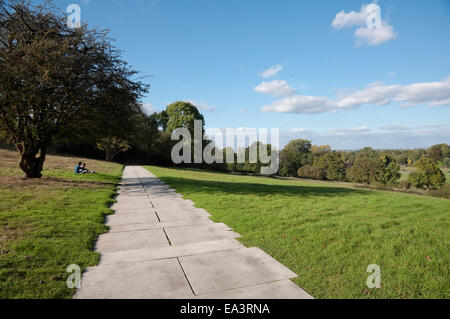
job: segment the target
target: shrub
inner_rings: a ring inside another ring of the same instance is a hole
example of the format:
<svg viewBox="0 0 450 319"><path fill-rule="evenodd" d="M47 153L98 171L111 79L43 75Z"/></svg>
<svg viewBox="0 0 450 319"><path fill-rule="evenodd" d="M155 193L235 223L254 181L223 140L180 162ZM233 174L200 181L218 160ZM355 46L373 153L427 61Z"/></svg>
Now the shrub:
<svg viewBox="0 0 450 319"><path fill-rule="evenodd" d="M328 153L316 158L314 162L314 166L320 169L324 172L326 180L335 181L346 181L346 167L345 163L339 155L335 153Z"/></svg>
<svg viewBox="0 0 450 319"><path fill-rule="evenodd" d="M436 163L431 159L423 157L416 163L417 171L418 172L414 172L409 175L409 180L413 186L420 188L435 189L439 189L443 187L446 181L445 175L441 171Z"/></svg>
<svg viewBox="0 0 450 319"><path fill-rule="evenodd" d="M427 193L427 195L435 197L440 197L450 199L450 183L446 183L441 189L433 190L429 190Z"/></svg>
<svg viewBox="0 0 450 319"><path fill-rule="evenodd" d="M450 158L446 157L448 158L445 158L442 162L444 167L450 168Z"/></svg>
<svg viewBox="0 0 450 319"><path fill-rule="evenodd" d="M407 190L411 188L412 185L410 181L406 180L404 181L402 181L398 183L398 185L400 188L407 189Z"/></svg>
<svg viewBox="0 0 450 319"><path fill-rule="evenodd" d="M305 165L298 170L298 176L301 178L310 179L321 180L325 179L325 175L324 171L317 167L309 165Z"/></svg>
<svg viewBox="0 0 450 319"><path fill-rule="evenodd" d="M381 168L377 175L377 181L384 185L392 185L396 184L401 177L400 169L399 165L394 162L390 162L387 166Z"/></svg>
<svg viewBox="0 0 450 319"><path fill-rule="evenodd" d="M370 184L377 181L377 176L382 167L381 161L377 159L366 157L360 157L355 160L355 162L348 172L348 176L351 181L358 183Z"/></svg>

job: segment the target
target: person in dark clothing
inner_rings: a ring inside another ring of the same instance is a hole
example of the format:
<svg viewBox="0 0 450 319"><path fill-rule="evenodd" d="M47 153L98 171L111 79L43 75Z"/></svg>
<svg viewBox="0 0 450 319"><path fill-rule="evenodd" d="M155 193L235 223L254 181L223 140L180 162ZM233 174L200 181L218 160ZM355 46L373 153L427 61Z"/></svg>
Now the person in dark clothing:
<svg viewBox="0 0 450 319"><path fill-rule="evenodd" d="M85 172L86 173L95 173L95 171L91 171L88 169L87 168L86 163L82 163L82 168Z"/></svg>
<svg viewBox="0 0 450 319"><path fill-rule="evenodd" d="M81 162L79 162L77 166L75 168L75 174L86 174L87 172L87 170L83 167L83 163Z"/></svg>

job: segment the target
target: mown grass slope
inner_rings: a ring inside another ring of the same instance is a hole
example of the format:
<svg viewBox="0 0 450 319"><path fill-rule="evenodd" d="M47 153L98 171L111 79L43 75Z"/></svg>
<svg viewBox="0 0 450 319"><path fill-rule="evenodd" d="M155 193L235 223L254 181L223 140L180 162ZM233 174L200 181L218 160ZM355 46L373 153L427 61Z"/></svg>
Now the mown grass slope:
<svg viewBox="0 0 450 319"><path fill-rule="evenodd" d="M108 207L112 203L116 185L120 179L122 165L84 159L90 169L96 170L98 174L86 175L74 175L73 170L79 158L49 156L45 164L44 177L39 180L25 180L21 171L17 167L18 160L15 152L0 150L0 298L71 298L75 290L66 288L66 280L69 275L66 270L70 264L77 264L83 269L98 263L99 254L92 252L97 237L108 230L103 223L105 215L112 212Z"/></svg>
<svg viewBox="0 0 450 319"><path fill-rule="evenodd" d="M338 184L234 175L191 170L162 168L152 166L147 168L186 197L193 200L197 206L209 210L215 222L223 222L242 235L241 241L247 246L260 247L299 275L294 282L317 298L450 298L450 261L449 242L450 200L390 192L351 188ZM369 264L378 264L381 268L382 289L368 289L366 281L369 275L366 271Z"/></svg>

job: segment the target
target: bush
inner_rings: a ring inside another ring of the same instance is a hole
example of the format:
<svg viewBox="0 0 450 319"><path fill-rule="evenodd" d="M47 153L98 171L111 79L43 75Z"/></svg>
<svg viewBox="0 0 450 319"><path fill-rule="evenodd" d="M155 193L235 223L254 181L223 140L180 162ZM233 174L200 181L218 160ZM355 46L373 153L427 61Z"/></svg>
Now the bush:
<svg viewBox="0 0 450 319"><path fill-rule="evenodd" d="M427 195L435 197L440 197L450 199L450 183L446 183L441 189L435 190L429 190L427 193Z"/></svg>
<svg viewBox="0 0 450 319"><path fill-rule="evenodd" d="M444 167L449 168L450 168L450 158L446 157L448 158L445 158L442 162Z"/></svg>
<svg viewBox="0 0 450 319"><path fill-rule="evenodd" d="M380 160L372 158L366 157L360 157L355 160L355 162L348 172L348 176L352 182L368 184L371 184L377 181L377 176L382 168L382 164Z"/></svg>
<svg viewBox="0 0 450 319"><path fill-rule="evenodd" d="M410 185L418 188L422 188L424 186L423 183L423 176L421 173L417 172L411 172L408 177L408 181Z"/></svg>
<svg viewBox="0 0 450 319"><path fill-rule="evenodd" d="M395 185L401 177L400 168L395 162L391 162L386 166L384 167L378 172L377 177L377 181L384 185Z"/></svg>
<svg viewBox="0 0 450 319"><path fill-rule="evenodd" d="M314 166L320 169L324 172L326 180L335 181L346 181L346 167L345 163L339 155L335 153L328 153L316 158L314 161Z"/></svg>
<svg viewBox="0 0 450 319"><path fill-rule="evenodd" d="M416 163L417 171L410 174L408 179L412 185L419 188L434 189L438 189L442 188L445 184L446 180L445 176L440 169L436 163L431 159L423 157Z"/></svg>
<svg viewBox="0 0 450 319"><path fill-rule="evenodd" d="M398 187L401 188L409 190L412 186L411 182L407 180L403 181L402 181L398 183Z"/></svg>
<svg viewBox="0 0 450 319"><path fill-rule="evenodd" d="M313 166L309 165L305 165L298 170L298 176L301 178L319 180L324 180L325 178L325 173L320 168Z"/></svg>

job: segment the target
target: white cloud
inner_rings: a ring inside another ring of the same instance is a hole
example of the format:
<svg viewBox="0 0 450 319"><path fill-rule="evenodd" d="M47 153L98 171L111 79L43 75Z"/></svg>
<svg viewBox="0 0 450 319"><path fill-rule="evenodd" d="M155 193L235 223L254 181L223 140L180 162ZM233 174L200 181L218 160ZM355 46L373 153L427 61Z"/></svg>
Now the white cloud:
<svg viewBox="0 0 450 319"><path fill-rule="evenodd" d="M240 113L246 113L247 111L247 109L245 108L241 108L240 111Z"/></svg>
<svg viewBox="0 0 450 319"><path fill-rule="evenodd" d="M360 127L356 127L347 129L335 129L329 130L329 133L334 134L351 134L366 133L371 131L372 130L365 126L358 126Z"/></svg>
<svg viewBox="0 0 450 319"><path fill-rule="evenodd" d="M254 87L254 90L259 93L267 94L272 95L276 97L292 95L296 93L295 89L288 85L286 81L276 80L272 80L274 81L260 83L258 86Z"/></svg>
<svg viewBox="0 0 450 319"><path fill-rule="evenodd" d="M380 27L371 29L372 28L362 27L358 28L355 32L355 36L368 44L368 45L375 46L384 42L386 42L396 38L396 34L393 27L384 21L382 21Z"/></svg>
<svg viewBox="0 0 450 319"><path fill-rule="evenodd" d="M310 133L308 132L310 131L305 128L294 128L290 130L290 133L295 134L303 134Z"/></svg>
<svg viewBox="0 0 450 319"><path fill-rule="evenodd" d="M142 107L145 113L146 112L148 114L152 114L158 112L158 109L155 107L150 103L142 103Z"/></svg>
<svg viewBox="0 0 450 319"><path fill-rule="evenodd" d="M380 129L382 130L394 132L402 131L406 131L410 130L410 128L406 126L402 125L388 125L386 126L381 126Z"/></svg>
<svg viewBox="0 0 450 319"><path fill-rule="evenodd" d="M264 71L259 74L262 78L268 78L272 77L276 75L283 70L283 69L282 65L275 65Z"/></svg>
<svg viewBox="0 0 450 319"><path fill-rule="evenodd" d="M393 101L405 103L401 107L407 107L419 104L426 104L430 107L437 106L450 106L450 76L440 81L434 82L420 82L407 85L385 85L381 83L377 83L370 85L359 91L341 97L337 103L339 108L353 108L358 107L363 104L388 105Z"/></svg>
<svg viewBox="0 0 450 319"><path fill-rule="evenodd" d="M360 12L352 11L348 13L345 13L344 10L340 11L335 17L332 23L333 28L337 29L338 30L348 27L357 26L366 24L367 18L368 18L368 14L366 10L367 6L368 5L362 5Z"/></svg>
<svg viewBox="0 0 450 319"><path fill-rule="evenodd" d="M329 112L335 112L339 110L359 108L363 104L380 105L388 105L394 102L398 102L403 103L401 107L408 107L420 104L425 104L429 107L442 106L450 106L450 75L443 80L434 82L420 82L407 85L394 84L392 85L386 85L380 82L371 83L361 90L351 92L348 90L340 90L335 100L325 97L295 95L274 101L273 103L262 108L262 112L276 112L287 113L310 114Z"/></svg>
<svg viewBox="0 0 450 319"><path fill-rule="evenodd" d="M315 114L330 111L335 108L335 102L330 99L325 97L304 96L296 94L290 97L287 97L273 102L272 104L264 106L262 109L263 112L276 112L287 113L310 114Z"/></svg>
<svg viewBox="0 0 450 319"><path fill-rule="evenodd" d="M371 46L375 46L384 42L394 39L397 35L393 27L381 18L381 8L375 3L368 5L363 5L359 11L352 11L347 13L342 10L337 14L332 22L332 27L337 30L350 27L359 26L353 35L361 42L366 43ZM369 22L374 21L373 19L375 12L379 13L378 19L380 24L369 27Z"/></svg>
<svg viewBox="0 0 450 319"><path fill-rule="evenodd" d="M202 102L197 102L193 100L186 100L185 102L191 103L192 105L196 106L199 110L204 111L211 112L215 112L217 111L216 108L206 103Z"/></svg>

